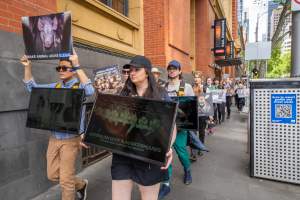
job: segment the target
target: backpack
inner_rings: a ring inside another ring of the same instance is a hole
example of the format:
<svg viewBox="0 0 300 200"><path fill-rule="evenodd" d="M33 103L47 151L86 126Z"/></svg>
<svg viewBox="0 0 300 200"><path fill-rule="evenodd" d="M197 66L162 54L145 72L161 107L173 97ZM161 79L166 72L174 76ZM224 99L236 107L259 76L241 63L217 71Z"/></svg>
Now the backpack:
<svg viewBox="0 0 300 200"><path fill-rule="evenodd" d="M78 82L77 82L73 84L71 88L72 89L79 89L79 87L80 83ZM62 83L60 82L58 82L55 87L56 88L62 88Z"/></svg>
<svg viewBox="0 0 300 200"><path fill-rule="evenodd" d="M181 80L180 83L179 89L180 90L176 91L176 95L179 96L184 96L185 92L185 84L184 80ZM168 88L169 82L168 81L165 85L166 91ZM168 92L169 93L175 93L175 90L174 92L172 91ZM172 96L171 94L170 96Z"/></svg>

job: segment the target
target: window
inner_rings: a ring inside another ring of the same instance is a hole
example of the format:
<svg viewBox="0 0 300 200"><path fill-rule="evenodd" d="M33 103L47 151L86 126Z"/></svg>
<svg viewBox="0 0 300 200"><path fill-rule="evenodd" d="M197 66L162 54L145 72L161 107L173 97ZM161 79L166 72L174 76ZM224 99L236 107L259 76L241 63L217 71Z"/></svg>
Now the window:
<svg viewBox="0 0 300 200"><path fill-rule="evenodd" d="M110 7L118 12L124 14L122 15L128 16L128 0L100 0L98 1Z"/></svg>

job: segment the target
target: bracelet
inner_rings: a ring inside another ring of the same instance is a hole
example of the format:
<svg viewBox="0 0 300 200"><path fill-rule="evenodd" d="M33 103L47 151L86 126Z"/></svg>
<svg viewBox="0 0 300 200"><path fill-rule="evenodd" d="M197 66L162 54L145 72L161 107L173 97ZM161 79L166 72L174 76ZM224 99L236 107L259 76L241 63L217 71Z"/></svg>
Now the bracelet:
<svg viewBox="0 0 300 200"><path fill-rule="evenodd" d="M72 67L71 72L74 72L80 69L81 69L79 65L75 67Z"/></svg>

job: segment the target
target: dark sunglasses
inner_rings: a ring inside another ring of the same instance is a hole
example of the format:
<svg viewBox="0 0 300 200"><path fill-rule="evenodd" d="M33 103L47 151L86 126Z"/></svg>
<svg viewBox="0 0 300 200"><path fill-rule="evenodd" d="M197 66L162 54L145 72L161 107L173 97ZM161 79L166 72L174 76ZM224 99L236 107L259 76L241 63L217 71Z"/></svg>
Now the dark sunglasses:
<svg viewBox="0 0 300 200"><path fill-rule="evenodd" d="M122 70L122 74L126 75L125 74L127 75L128 74L130 73L130 70Z"/></svg>
<svg viewBox="0 0 300 200"><path fill-rule="evenodd" d="M70 71L71 68L67 66L57 66L56 69L57 72L63 71L62 72Z"/></svg>

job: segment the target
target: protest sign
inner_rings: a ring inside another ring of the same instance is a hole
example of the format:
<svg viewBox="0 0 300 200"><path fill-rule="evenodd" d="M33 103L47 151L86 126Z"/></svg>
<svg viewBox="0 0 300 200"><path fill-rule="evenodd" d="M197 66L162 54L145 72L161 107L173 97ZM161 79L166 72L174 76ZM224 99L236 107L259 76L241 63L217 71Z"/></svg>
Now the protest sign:
<svg viewBox="0 0 300 200"><path fill-rule="evenodd" d="M86 132L86 137L85 142L90 144L97 145L112 151L112 152L158 165L164 165L166 160L166 154L169 149L176 117L177 106L176 102L152 100L141 98L128 97L106 94L99 93L93 108L92 114Z"/></svg>
<svg viewBox="0 0 300 200"><path fill-rule="evenodd" d="M177 116L176 120L176 124L178 129L193 130L198 130L198 101L196 96L179 96L177 97L171 97L171 98L179 103L178 108Z"/></svg>
<svg viewBox="0 0 300 200"><path fill-rule="evenodd" d="M26 127L32 128L43 129L52 131L63 132L74 134L79 134L80 127L80 123L82 111L82 104L84 97L84 91L83 89L47 88L33 88L31 94L29 106Z"/></svg>
<svg viewBox="0 0 300 200"><path fill-rule="evenodd" d="M121 75L119 66L117 65L113 65L111 66L102 67L100 68L95 70L94 73L95 74L94 83L95 88L97 89L99 93L114 94L116 94L120 92L123 87L124 83L123 83Z"/></svg>
<svg viewBox="0 0 300 200"><path fill-rule="evenodd" d="M72 44L71 27L71 12L65 12L63 13L59 13L41 16L23 17L22 18L23 37L25 46L25 54L28 58L32 60L53 59L64 58L68 58L71 54L73 46Z"/></svg>
<svg viewBox="0 0 300 200"><path fill-rule="evenodd" d="M214 114L213 102L212 95L211 93L204 93L198 96L198 116L213 116Z"/></svg>

